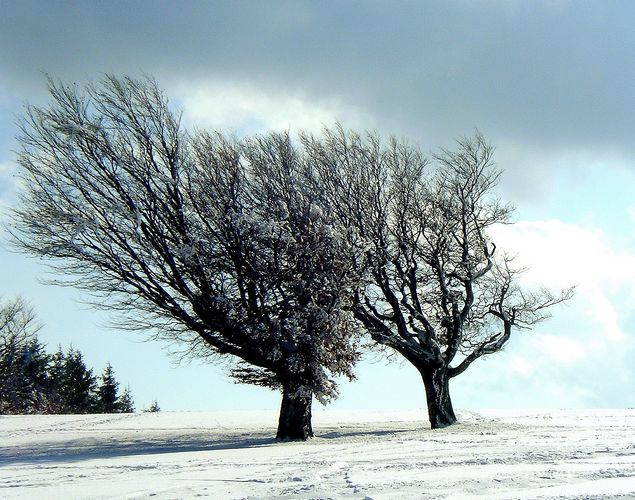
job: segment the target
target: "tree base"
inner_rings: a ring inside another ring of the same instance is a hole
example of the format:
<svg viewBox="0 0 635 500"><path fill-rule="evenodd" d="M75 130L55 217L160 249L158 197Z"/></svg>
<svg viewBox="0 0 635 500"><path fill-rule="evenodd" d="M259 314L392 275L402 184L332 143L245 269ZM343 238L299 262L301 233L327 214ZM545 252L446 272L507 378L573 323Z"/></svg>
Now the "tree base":
<svg viewBox="0 0 635 500"><path fill-rule="evenodd" d="M425 388L429 419L431 428L434 429L444 428L458 422L452 406L449 390L449 378L445 369L435 369L429 370L424 369L420 370Z"/></svg>
<svg viewBox="0 0 635 500"><path fill-rule="evenodd" d="M308 396L303 390L284 388L283 393L278 426L276 438L284 441L299 440L305 441L313 436L311 420L311 412L312 396L309 392Z"/></svg>

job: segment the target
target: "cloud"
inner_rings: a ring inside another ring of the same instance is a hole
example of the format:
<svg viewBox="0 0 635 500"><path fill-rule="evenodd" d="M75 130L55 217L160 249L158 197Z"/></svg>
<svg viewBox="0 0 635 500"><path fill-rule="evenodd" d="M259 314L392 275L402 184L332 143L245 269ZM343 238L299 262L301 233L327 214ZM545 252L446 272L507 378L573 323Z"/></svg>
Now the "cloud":
<svg viewBox="0 0 635 500"><path fill-rule="evenodd" d="M627 336L620 324L620 314L609 294L600 290L585 290L585 293L589 307L587 314L595 323L600 326L599 330L603 333L606 338L612 341L617 341L624 340Z"/></svg>
<svg viewBox="0 0 635 500"><path fill-rule="evenodd" d="M510 365L512 372L517 373L526 378L534 374L535 370L535 365L524 357L522 356L514 356L510 361Z"/></svg>
<svg viewBox="0 0 635 500"><path fill-rule="evenodd" d="M198 83L182 82L176 86L175 96L183 108L185 121L197 126L227 129L240 133L257 133L266 130L307 130L318 131L326 125L330 125L339 120L349 127L359 127L361 123L369 123L373 121L363 113L337 99L328 99L316 100L300 93L277 92L245 83L211 82Z"/></svg>
<svg viewBox="0 0 635 500"><path fill-rule="evenodd" d="M603 404L625 404L617 399L619 393L634 374L631 357L635 347L635 275L635 253L632 248L622 245L599 228L552 220L520 221L514 224L496 228L492 235L500 251L507 251L516 256L515 264L528 269L521 279L524 286L544 285L553 290L563 289L571 285L577 285L576 295L568 304L553 311L553 318L535 327L534 333L512 342L512 355L505 369L524 378L531 375L536 389L548 380L554 394L570 391L566 399L574 405Z"/></svg>
<svg viewBox="0 0 635 500"><path fill-rule="evenodd" d="M543 352L553 360L565 364L570 364L578 362L586 358L586 352L580 343L572 338L552 335L548 334L544 334L540 338L541 345Z"/></svg>
<svg viewBox="0 0 635 500"><path fill-rule="evenodd" d="M220 82L227 86L235 82L279 94L274 102L298 97L330 108L335 101L377 118L384 131L407 135L430 146L446 142L478 125L496 144L524 143L527 149L559 151L585 147L622 150L633 160L635 127L629 111L635 107L635 93L630 83L635 79L635 66L623 63L632 60L635 34L629 22L635 14L635 4L614 1L598 2L579 9L574 2L527 2L405 1L396 6L386 2L329 2L327 7L310 2L207 2L194 0L185 6L167 1L139 1L123 15L120 2L50 3L25 0L5 3L0 21L0 72L11 96L43 90L42 70L69 79L93 78L101 72L152 73L168 85L181 80Z"/></svg>
<svg viewBox="0 0 635 500"><path fill-rule="evenodd" d="M595 291L615 294L619 291L635 289L635 254L630 249L618 247L601 228L564 222L556 219L536 221L519 221L514 224L497 227L492 233L494 240L501 243L500 249L516 256L516 263L527 270L523 278L525 282L542 283L549 287L560 288L576 285L581 293L591 297Z"/></svg>

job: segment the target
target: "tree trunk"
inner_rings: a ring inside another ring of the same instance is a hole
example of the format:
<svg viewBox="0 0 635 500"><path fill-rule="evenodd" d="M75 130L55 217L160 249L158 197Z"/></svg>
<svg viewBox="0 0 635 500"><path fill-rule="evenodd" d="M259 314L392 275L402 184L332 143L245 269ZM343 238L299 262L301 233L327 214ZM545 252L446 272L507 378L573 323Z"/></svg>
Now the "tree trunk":
<svg viewBox="0 0 635 500"><path fill-rule="evenodd" d="M434 368L430 369L424 368L420 370L425 388L430 425L432 429L443 428L453 424L457 421L451 402L449 390L449 380L447 368Z"/></svg>
<svg viewBox="0 0 635 500"><path fill-rule="evenodd" d="M283 393L277 433L276 438L284 440L306 440L313 436L311 421L311 413L312 395L295 387L285 385L283 389Z"/></svg>

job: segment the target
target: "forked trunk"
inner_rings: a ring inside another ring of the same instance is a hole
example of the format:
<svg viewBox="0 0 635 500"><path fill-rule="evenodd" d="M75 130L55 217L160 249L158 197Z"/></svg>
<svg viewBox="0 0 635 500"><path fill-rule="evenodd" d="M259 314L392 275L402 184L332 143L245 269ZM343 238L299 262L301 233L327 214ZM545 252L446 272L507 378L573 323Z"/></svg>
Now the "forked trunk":
<svg viewBox="0 0 635 500"><path fill-rule="evenodd" d="M312 395L296 387L284 386L277 433L276 438L284 440L306 440L313 436L311 421L311 413Z"/></svg>
<svg viewBox="0 0 635 500"><path fill-rule="evenodd" d="M443 368L429 369L424 368L420 370L425 388L430 425L432 429L442 428L454 424L457 420L452 405L449 390L449 379L447 369Z"/></svg>

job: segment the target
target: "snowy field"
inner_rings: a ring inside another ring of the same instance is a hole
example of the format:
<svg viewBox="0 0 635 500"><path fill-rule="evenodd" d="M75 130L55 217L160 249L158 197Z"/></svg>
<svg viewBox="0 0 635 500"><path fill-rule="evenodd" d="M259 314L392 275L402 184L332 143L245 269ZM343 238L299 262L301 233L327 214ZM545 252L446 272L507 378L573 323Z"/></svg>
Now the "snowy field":
<svg viewBox="0 0 635 500"><path fill-rule="evenodd" d="M276 412L231 412L64 416L0 416L0 498L215 498L353 498L360 499L409 498L635 498L635 410L601 411L499 411L459 412L460 424L437 431L424 428L421 412L340 412L324 410L314 412L315 438L308 442L279 443L272 439L275 428Z"/></svg>

